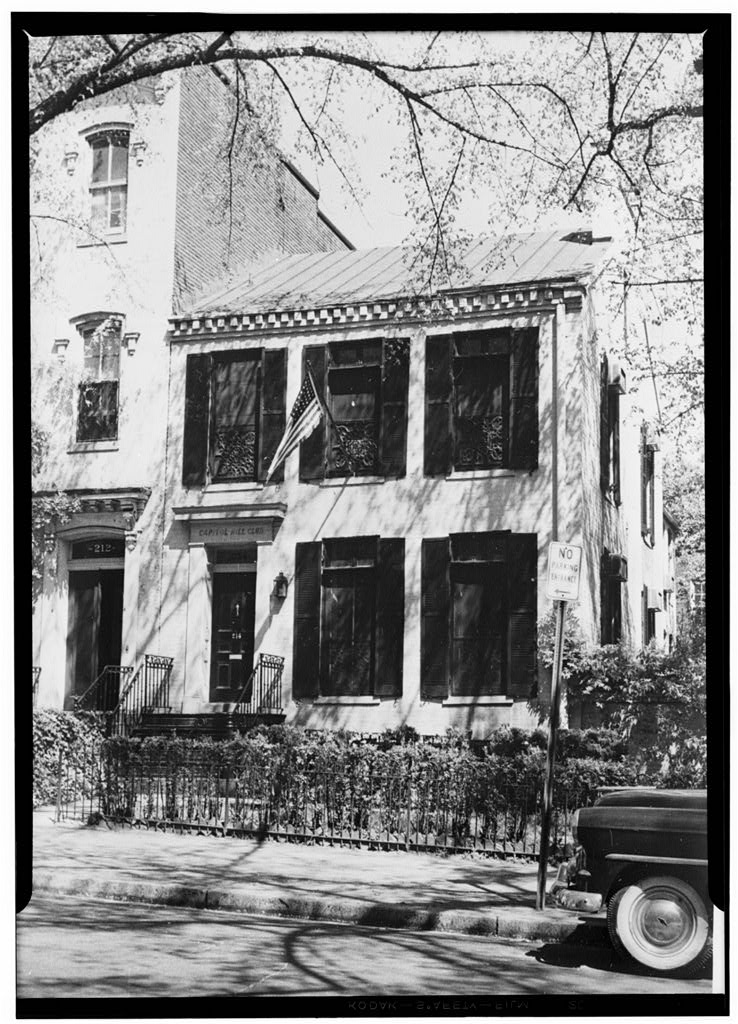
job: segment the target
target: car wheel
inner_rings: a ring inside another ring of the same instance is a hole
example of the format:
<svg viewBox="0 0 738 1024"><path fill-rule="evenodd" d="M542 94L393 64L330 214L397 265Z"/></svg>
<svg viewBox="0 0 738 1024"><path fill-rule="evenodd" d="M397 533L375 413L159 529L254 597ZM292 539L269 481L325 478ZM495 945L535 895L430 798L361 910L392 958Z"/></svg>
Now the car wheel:
<svg viewBox="0 0 738 1024"><path fill-rule="evenodd" d="M654 876L642 879L619 890L608 904L607 921L611 941L618 952L626 954L645 966L660 971L688 971L692 973L704 966L712 952L708 914L703 899L691 885L678 877Z"/></svg>

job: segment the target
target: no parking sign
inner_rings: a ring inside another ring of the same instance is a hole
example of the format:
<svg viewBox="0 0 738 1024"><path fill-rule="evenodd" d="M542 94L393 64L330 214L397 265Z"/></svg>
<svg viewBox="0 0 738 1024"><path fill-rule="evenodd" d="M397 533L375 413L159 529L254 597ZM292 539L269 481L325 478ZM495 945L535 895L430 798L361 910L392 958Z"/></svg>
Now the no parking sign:
<svg viewBox="0 0 738 1024"><path fill-rule="evenodd" d="M581 573L582 547L575 545L556 541L549 545L548 573L547 594L552 600L569 601L578 601Z"/></svg>

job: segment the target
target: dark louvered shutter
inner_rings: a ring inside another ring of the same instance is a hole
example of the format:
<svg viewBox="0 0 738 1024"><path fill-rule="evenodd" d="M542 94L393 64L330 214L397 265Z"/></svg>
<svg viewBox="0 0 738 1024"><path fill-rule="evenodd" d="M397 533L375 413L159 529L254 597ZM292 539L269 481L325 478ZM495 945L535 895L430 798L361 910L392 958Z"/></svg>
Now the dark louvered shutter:
<svg viewBox="0 0 738 1024"><path fill-rule="evenodd" d="M620 434L619 430L620 416L620 400L618 388L609 388L610 393L609 400L611 406L612 448L612 487L613 498L616 504L621 505L620 474Z"/></svg>
<svg viewBox="0 0 738 1024"><path fill-rule="evenodd" d="M316 696L319 691L320 610L321 596L321 542L296 543L294 640L293 651L293 695L294 699Z"/></svg>
<svg viewBox="0 0 738 1024"><path fill-rule="evenodd" d="M648 533L648 468L647 445L647 430L645 424L641 428L640 461L641 471L641 484L640 488L641 496L641 532L643 537L647 537Z"/></svg>
<svg viewBox="0 0 738 1024"><path fill-rule="evenodd" d="M509 559L508 568L509 590L509 644L508 653L509 677L508 696L517 699L527 699L535 696L537 683L537 534L512 534L509 538Z"/></svg>
<svg viewBox="0 0 738 1024"><path fill-rule="evenodd" d="M538 466L538 328L529 328L512 332L511 353L510 424L510 464L511 468L534 469Z"/></svg>
<svg viewBox="0 0 738 1024"><path fill-rule="evenodd" d="M449 574L449 538L422 540L421 591L422 620L421 629L421 699L426 700L444 700L449 695L449 623L450 601Z"/></svg>
<svg viewBox="0 0 738 1024"><path fill-rule="evenodd" d="M430 476L445 475L451 467L451 456L452 446L450 413L452 388L451 375L451 339L447 336L426 338L425 402L424 473Z"/></svg>
<svg viewBox="0 0 738 1024"><path fill-rule="evenodd" d="M300 480L310 480L323 479L325 474L325 447L326 427L325 414L321 423L308 438L300 443ZM303 352L303 381L307 372L307 363L309 362L319 395L324 402L326 397L326 346L306 346Z"/></svg>
<svg viewBox="0 0 738 1024"><path fill-rule="evenodd" d="M409 339L393 339L385 341L383 355L382 404L382 474L387 477L404 477L406 470L407 424L407 412L409 369Z"/></svg>
<svg viewBox="0 0 738 1024"><path fill-rule="evenodd" d="M187 356L186 372L183 449L183 484L187 487L201 486L205 485L208 456L208 436L211 374L212 358L210 354L192 354Z"/></svg>
<svg viewBox="0 0 738 1024"><path fill-rule="evenodd" d="M609 569L609 553L607 549L604 549L600 563L600 569L601 635L601 644L605 645L611 642L610 637L610 618L608 577Z"/></svg>
<svg viewBox="0 0 738 1024"><path fill-rule="evenodd" d="M257 479L264 480L275 452L284 433L286 421L285 403L286 397L286 349L272 350L267 349L262 351L262 397L260 423L260 448ZM273 474L269 481L280 482L284 479L284 463Z"/></svg>
<svg viewBox="0 0 738 1024"><path fill-rule="evenodd" d="M399 698L402 694L404 619L404 566L405 542L403 538L393 539L380 539L378 547L377 582L375 682L374 687L375 696L387 698Z"/></svg>
<svg viewBox="0 0 738 1024"><path fill-rule="evenodd" d="M608 381L608 362L607 357L603 355L601 365L600 398L600 485L603 493L608 494L610 485L610 445L609 422Z"/></svg>

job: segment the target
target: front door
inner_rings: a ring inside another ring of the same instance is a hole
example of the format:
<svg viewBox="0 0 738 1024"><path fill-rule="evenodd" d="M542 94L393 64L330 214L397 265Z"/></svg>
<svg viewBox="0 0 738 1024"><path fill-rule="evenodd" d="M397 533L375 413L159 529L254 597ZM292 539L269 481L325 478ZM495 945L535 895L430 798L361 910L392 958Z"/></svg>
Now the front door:
<svg viewBox="0 0 738 1024"><path fill-rule="evenodd" d="M67 706L72 708L74 696L81 696L106 665L120 665L123 600L123 569L107 569L69 572L69 620L67 640ZM105 705L115 701L116 694L105 687Z"/></svg>
<svg viewBox="0 0 738 1024"><path fill-rule="evenodd" d="M218 571L213 574L213 603L212 646L210 685L210 702L231 702L237 699L253 668L255 591L256 577L255 572Z"/></svg>

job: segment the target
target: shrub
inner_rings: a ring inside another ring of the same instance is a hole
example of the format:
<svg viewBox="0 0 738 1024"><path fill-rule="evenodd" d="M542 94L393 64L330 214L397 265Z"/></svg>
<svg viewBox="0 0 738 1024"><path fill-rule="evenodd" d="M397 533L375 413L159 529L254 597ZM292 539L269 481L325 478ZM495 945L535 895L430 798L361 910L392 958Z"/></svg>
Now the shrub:
<svg viewBox="0 0 738 1024"><path fill-rule="evenodd" d="M34 709L32 738L33 760L33 807L56 802L60 750L66 763L82 768L91 764L103 738L102 717L93 713L77 713L46 708ZM65 792L64 799L71 795Z"/></svg>

